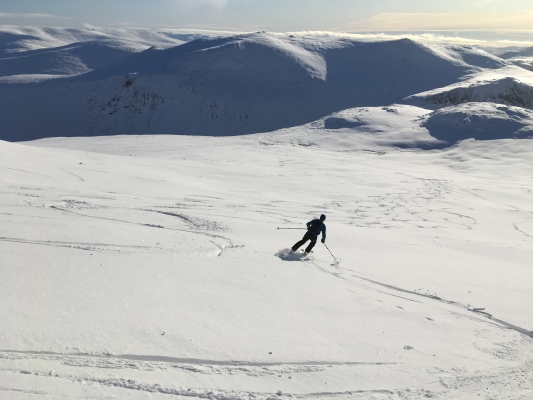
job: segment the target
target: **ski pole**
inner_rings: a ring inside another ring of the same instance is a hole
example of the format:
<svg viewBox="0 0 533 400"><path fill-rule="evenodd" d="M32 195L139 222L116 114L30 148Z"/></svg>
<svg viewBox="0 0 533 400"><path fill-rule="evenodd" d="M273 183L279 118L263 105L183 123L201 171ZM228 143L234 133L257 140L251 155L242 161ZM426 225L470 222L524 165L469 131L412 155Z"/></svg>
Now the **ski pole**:
<svg viewBox="0 0 533 400"><path fill-rule="evenodd" d="M328 247L325 243L323 243L324 245L330 253L334 259L335 261L336 259L337 258L333 255Z"/></svg>
<svg viewBox="0 0 533 400"><path fill-rule="evenodd" d="M325 243L323 243L334 259L334 263L333 266L338 267L340 263L340 259L337 259L331 252L328 247Z"/></svg>
<svg viewBox="0 0 533 400"><path fill-rule="evenodd" d="M277 230L303 230L307 228L282 228L278 227Z"/></svg>

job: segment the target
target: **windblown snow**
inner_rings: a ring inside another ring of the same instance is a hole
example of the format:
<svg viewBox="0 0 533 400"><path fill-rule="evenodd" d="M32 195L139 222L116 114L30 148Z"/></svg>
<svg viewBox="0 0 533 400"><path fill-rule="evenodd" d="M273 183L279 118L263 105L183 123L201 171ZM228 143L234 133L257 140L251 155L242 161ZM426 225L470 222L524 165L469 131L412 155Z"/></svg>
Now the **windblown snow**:
<svg viewBox="0 0 533 400"><path fill-rule="evenodd" d="M372 41L259 33L216 37L169 31L3 27L0 31L0 363L0 398L10 400L79 398L256 400L279 399L526 399L533 396L533 298L531 293L533 244L533 73L511 61L513 57L498 57L473 47L424 45L410 40ZM326 213L327 247L319 241L309 256L288 250L305 235L305 223Z"/></svg>
<svg viewBox="0 0 533 400"><path fill-rule="evenodd" d="M533 46L523 50L517 51L512 51L506 52L499 57L505 59L514 64L529 70L533 72Z"/></svg>

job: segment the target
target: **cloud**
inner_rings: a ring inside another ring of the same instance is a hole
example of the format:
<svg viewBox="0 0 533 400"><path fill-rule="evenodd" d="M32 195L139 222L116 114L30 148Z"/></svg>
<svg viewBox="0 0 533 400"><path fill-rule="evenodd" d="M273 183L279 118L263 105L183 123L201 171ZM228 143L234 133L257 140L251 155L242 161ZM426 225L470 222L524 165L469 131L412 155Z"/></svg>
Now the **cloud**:
<svg viewBox="0 0 533 400"><path fill-rule="evenodd" d="M417 31L426 30L500 30L504 29L519 30L531 30L533 27L532 23L533 19L533 10L524 10L515 14L501 15L466 14L444 13L380 13L366 20L356 22L349 25L351 30L372 31L378 30L383 31L406 31L413 30Z"/></svg>
<svg viewBox="0 0 533 400"><path fill-rule="evenodd" d="M228 4L228 0L195 0L196 2L201 3L217 6L222 7L227 5Z"/></svg>
<svg viewBox="0 0 533 400"><path fill-rule="evenodd" d="M204 7L206 6L218 8L223 8L228 5L229 0L182 0L178 2L189 7Z"/></svg>
<svg viewBox="0 0 533 400"><path fill-rule="evenodd" d="M390 34L386 33L359 33L339 32L317 31L304 31L302 32L289 32L286 34L291 34L297 36L314 37L318 38L322 37L345 38L360 40L395 40L407 38L418 41L436 43L472 44L485 44L487 41L454 36L441 35L433 33L411 33L407 32Z"/></svg>
<svg viewBox="0 0 533 400"><path fill-rule="evenodd" d="M58 18L58 16L50 14L30 13L6 13L0 12L0 18Z"/></svg>
<svg viewBox="0 0 533 400"><path fill-rule="evenodd" d="M446 34L439 34L434 32L422 33L399 32L389 33L384 32L380 33L335 32L327 31L300 31L294 32L279 33L279 35L293 35L299 37L318 38L346 38L364 41L397 40L405 38L424 43L433 44L475 45L476 46L496 47L519 46L533 46L533 31L521 40L503 39L498 40L484 39L477 39Z"/></svg>
<svg viewBox="0 0 533 400"><path fill-rule="evenodd" d="M230 5L235 4L242 4L247 2L249 0L180 0L178 1L190 7L197 7L195 8L201 7L205 8L205 7L221 9L225 8Z"/></svg>
<svg viewBox="0 0 533 400"><path fill-rule="evenodd" d="M84 29L91 30L96 30L100 29L100 27L87 23L83 23L82 26Z"/></svg>

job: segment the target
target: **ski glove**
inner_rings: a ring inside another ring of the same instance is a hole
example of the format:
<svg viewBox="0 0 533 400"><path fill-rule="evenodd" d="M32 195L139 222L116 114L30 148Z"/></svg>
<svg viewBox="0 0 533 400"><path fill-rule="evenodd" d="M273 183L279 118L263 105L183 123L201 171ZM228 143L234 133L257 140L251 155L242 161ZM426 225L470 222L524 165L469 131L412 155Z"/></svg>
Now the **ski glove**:
<svg viewBox="0 0 533 400"><path fill-rule="evenodd" d="M322 239L321 242L324 243L325 243L325 239Z"/></svg>

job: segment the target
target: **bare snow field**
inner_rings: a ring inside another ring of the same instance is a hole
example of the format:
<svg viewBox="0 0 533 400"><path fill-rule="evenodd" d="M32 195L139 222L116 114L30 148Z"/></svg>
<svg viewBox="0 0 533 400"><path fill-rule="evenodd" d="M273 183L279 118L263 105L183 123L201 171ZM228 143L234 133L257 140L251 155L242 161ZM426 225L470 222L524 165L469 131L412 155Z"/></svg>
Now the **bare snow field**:
<svg viewBox="0 0 533 400"><path fill-rule="evenodd" d="M533 73L512 60L530 56L528 50L495 56L475 47L420 44L411 40L369 41L260 33L221 37L172 31L0 27L0 398L5 400L206 398L214 400L333 399L412 400L417 399L532 399L533 390ZM326 213L327 248L319 242L309 257L288 253L305 232L305 222Z"/></svg>
<svg viewBox="0 0 533 400"><path fill-rule="evenodd" d="M422 151L381 145L381 151L353 147L350 151L317 144L321 136L338 134L348 141L349 131L301 127L268 134L229 138L158 136L128 136L42 140L23 144L1 143L1 268L0 388L3 398L164 398L169 394L219 399L315 398L412 399L526 398L532 393L533 361L531 270L533 226L533 140L465 141L444 150ZM281 261L274 253L295 243L305 231L276 229L287 227L296 228L323 212L328 215L328 247L342 262L338 265L320 242L308 261Z"/></svg>

